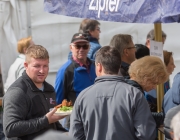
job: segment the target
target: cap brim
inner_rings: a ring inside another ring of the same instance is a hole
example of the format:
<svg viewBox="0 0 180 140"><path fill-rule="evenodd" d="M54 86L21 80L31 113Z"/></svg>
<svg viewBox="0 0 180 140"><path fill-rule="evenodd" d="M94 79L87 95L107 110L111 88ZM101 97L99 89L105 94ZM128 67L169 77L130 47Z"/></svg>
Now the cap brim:
<svg viewBox="0 0 180 140"><path fill-rule="evenodd" d="M89 43L89 41L85 40L75 40L77 41L73 41L72 43L76 43L83 42Z"/></svg>

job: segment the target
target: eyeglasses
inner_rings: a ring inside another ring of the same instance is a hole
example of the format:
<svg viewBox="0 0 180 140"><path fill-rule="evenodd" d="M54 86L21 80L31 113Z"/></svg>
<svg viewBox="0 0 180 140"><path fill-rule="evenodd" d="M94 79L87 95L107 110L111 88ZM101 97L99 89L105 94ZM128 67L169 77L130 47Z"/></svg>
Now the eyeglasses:
<svg viewBox="0 0 180 140"><path fill-rule="evenodd" d="M75 46L76 49L84 48L82 49L87 50L89 47L89 45L87 44L82 45L78 44L73 44L71 45Z"/></svg>
<svg viewBox="0 0 180 140"><path fill-rule="evenodd" d="M101 31L99 27L97 27L96 30Z"/></svg>

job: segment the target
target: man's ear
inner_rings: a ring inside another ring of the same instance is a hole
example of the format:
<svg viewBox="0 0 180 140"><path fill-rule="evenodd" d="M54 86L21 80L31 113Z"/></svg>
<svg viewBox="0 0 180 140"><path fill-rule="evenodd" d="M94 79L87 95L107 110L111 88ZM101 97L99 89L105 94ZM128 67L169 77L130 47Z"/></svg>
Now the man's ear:
<svg viewBox="0 0 180 140"><path fill-rule="evenodd" d="M98 73L102 73L102 65L103 64L97 63L97 65L96 65Z"/></svg>
<svg viewBox="0 0 180 140"><path fill-rule="evenodd" d="M87 32L91 35L93 32L94 31L89 31Z"/></svg>
<svg viewBox="0 0 180 140"><path fill-rule="evenodd" d="M24 62L24 64L25 70L28 66L28 63L26 62Z"/></svg>
<svg viewBox="0 0 180 140"><path fill-rule="evenodd" d="M146 41L146 45L150 50L150 39L147 39Z"/></svg>
<svg viewBox="0 0 180 140"><path fill-rule="evenodd" d="M123 51L123 55L128 56L129 54L128 53L128 49L124 49Z"/></svg>
<svg viewBox="0 0 180 140"><path fill-rule="evenodd" d="M72 45L68 46L70 47L70 50L72 50Z"/></svg>

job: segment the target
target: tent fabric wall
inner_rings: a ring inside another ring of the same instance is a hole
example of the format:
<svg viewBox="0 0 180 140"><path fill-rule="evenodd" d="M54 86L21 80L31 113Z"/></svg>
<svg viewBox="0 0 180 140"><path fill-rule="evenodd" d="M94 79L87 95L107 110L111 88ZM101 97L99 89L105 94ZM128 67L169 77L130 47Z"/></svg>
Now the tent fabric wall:
<svg viewBox="0 0 180 140"><path fill-rule="evenodd" d="M50 68L49 75L47 81L53 85L55 80L56 73L60 67L67 61L67 56L69 51L69 46L71 38L74 33L78 32L80 22L83 20L79 18L68 17L52 14L44 12L43 5L44 0L5 0L0 1L0 38L1 66L3 77L3 81L5 81L9 67L13 62L17 55L16 48L17 41L21 38L31 35L35 44L39 44L43 46L48 50L50 57ZM108 45L110 40L115 34L122 33L131 34L133 37L133 43L139 43L144 44L146 39L147 33L155 26L152 24L140 24L126 23L110 22L100 21L101 25L101 29L100 44L103 46ZM180 71L180 57L178 54L180 42L179 38L180 28L180 24L175 23L171 24L163 24L162 27L163 31L167 34L167 39L163 48L174 53L174 57L176 66L175 70L171 77L172 80L176 73Z"/></svg>
<svg viewBox="0 0 180 140"><path fill-rule="evenodd" d="M3 78L2 77L3 81L4 82L7 76L7 73L10 66L13 62L17 56L16 45L17 47L17 40L25 36L27 36L27 28L26 23L27 19L26 18L26 8L25 6L26 2L17 0L18 1L10 0L3 0L1 1L0 2L0 44L0 53L1 70Z"/></svg>

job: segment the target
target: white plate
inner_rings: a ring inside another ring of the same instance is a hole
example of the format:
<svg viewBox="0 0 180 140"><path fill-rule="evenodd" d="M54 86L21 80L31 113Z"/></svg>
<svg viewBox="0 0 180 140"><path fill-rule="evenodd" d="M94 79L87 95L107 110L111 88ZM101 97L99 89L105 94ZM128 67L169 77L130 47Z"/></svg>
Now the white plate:
<svg viewBox="0 0 180 140"><path fill-rule="evenodd" d="M55 112L56 115L65 116L67 116L71 114L72 112L73 111L70 111L66 112Z"/></svg>

